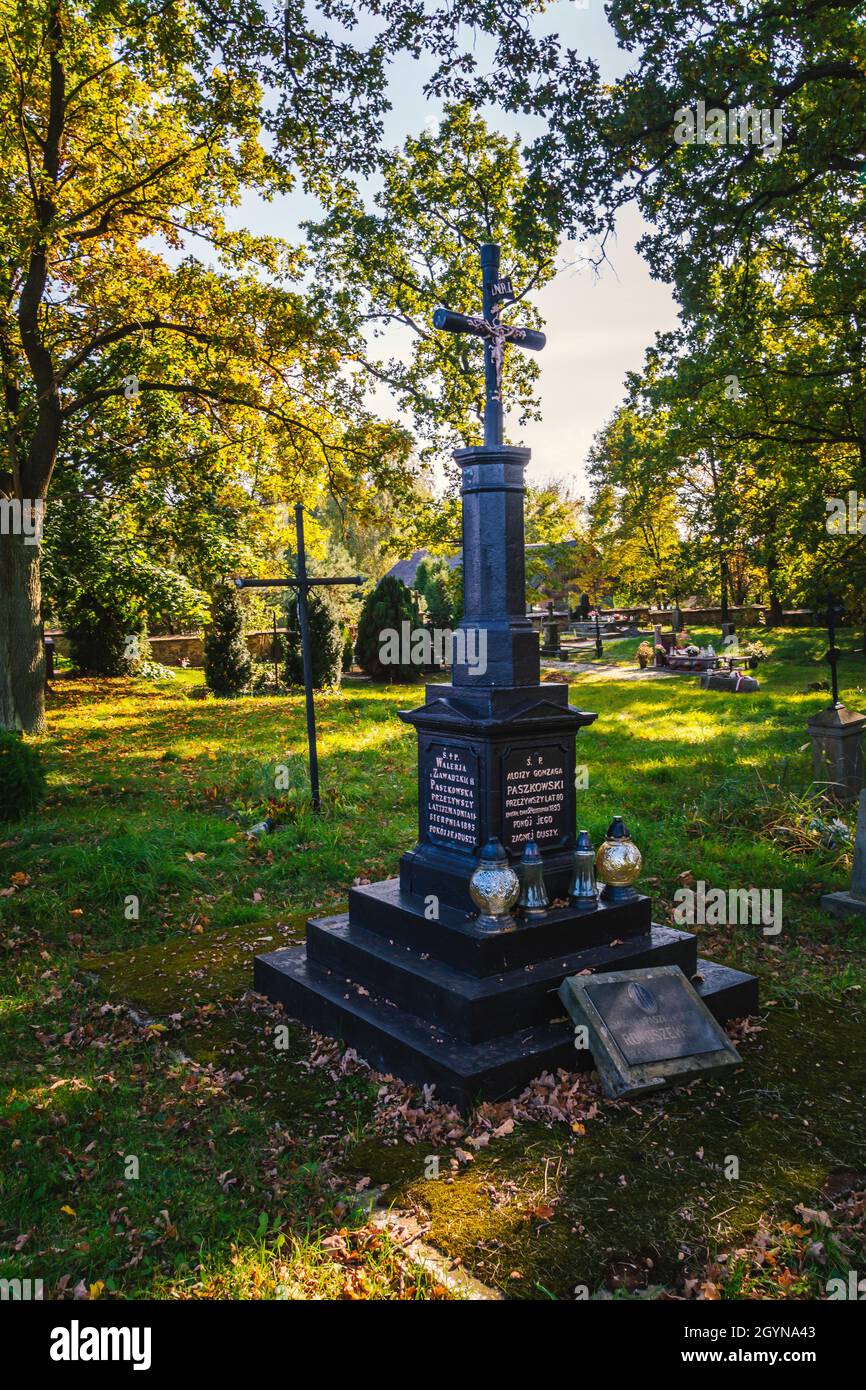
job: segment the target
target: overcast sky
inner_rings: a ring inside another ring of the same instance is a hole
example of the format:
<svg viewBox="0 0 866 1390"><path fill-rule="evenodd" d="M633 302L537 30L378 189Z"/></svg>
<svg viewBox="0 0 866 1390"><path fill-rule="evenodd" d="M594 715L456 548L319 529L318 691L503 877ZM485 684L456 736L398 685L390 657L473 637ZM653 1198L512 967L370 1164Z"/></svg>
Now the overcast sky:
<svg viewBox="0 0 866 1390"><path fill-rule="evenodd" d="M656 331L670 329L676 322L675 302L667 285L651 280L645 264L633 249L643 224L633 209L621 218L617 241L608 247L609 264L598 274L591 268L565 268L534 299L544 318L549 343L537 359L541 369L539 388L543 419L524 428L520 442L531 447L533 456L528 477L536 481L555 474L574 480L579 491L584 491L584 461L593 437L622 399L625 373L639 368ZM557 0L544 15L533 19L535 29L560 33L564 44L598 60L605 81L619 76L627 67L629 56L619 51L599 0L589 0L585 10L569 0ZM395 146L441 113L441 104L423 98L424 67L405 58L395 65L391 96L393 107L386 124L387 139ZM318 215L315 203L300 194L267 202L247 198L231 219L256 230L295 239L301 219ZM543 128L539 122L513 118L487 109L484 117L508 135L518 134L526 143ZM580 256L580 244L569 243L561 259L564 263ZM388 399L379 394L374 398L380 411L394 413ZM379 346L393 347L384 338Z"/></svg>

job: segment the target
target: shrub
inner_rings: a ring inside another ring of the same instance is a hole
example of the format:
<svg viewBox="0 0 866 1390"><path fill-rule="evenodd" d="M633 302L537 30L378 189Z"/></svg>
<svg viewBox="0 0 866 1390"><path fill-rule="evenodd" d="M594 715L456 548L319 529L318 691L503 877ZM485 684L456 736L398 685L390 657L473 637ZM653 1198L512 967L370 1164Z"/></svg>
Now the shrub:
<svg viewBox="0 0 866 1390"><path fill-rule="evenodd" d="M440 557L430 557L422 560L417 567L414 584L415 589L426 601L429 621L435 626L445 628L456 626L460 615L455 618L454 611L455 606L454 581L452 572L445 559Z"/></svg>
<svg viewBox="0 0 866 1390"><path fill-rule="evenodd" d="M359 621L355 653L362 670L375 679L394 681L411 680L417 673L417 668L410 664L403 665L391 663L383 665L380 659L382 633L390 631L402 636L402 623L407 620L413 629L420 624L418 609L410 591L401 580L385 575L365 600Z"/></svg>
<svg viewBox="0 0 866 1390"><path fill-rule="evenodd" d="M218 695L234 695L242 692L250 682L252 671L252 662L244 634L243 612L238 592L233 583L225 582L217 585L212 597L211 624L206 633L204 644L204 665L206 685Z"/></svg>
<svg viewBox="0 0 866 1390"><path fill-rule="evenodd" d="M38 751L17 734L2 732L0 736L0 820L14 820L33 811L43 798L46 791L46 779Z"/></svg>
<svg viewBox="0 0 866 1390"><path fill-rule="evenodd" d="M66 631L70 644L70 657L75 670L83 675L120 676L134 673L149 656L146 628L141 616L121 600L102 602L89 593L81 592L67 610Z"/></svg>
<svg viewBox="0 0 866 1390"><path fill-rule="evenodd" d="M308 592L307 606L312 664L312 681L315 690L330 686L339 686L343 667L343 639L337 610L330 596L318 587ZM285 678L290 685L303 685L303 660L297 595L292 593L286 605Z"/></svg>
<svg viewBox="0 0 866 1390"><path fill-rule="evenodd" d="M112 502L92 502L68 498L51 514L46 530L44 595L57 610L70 643L72 664L81 674L117 676L135 673L150 656L146 636L149 626L199 625L206 615L206 596L178 572L152 560L145 547L130 535L130 516Z"/></svg>

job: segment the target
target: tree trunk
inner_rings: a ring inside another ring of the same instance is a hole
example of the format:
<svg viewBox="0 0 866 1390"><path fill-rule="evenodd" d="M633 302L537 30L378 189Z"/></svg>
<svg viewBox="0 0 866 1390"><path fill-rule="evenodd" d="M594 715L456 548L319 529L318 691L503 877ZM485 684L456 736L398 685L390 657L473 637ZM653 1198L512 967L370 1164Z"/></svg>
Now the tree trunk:
<svg viewBox="0 0 866 1390"><path fill-rule="evenodd" d="M39 733L45 728L44 694L44 650L42 637L41 602L40 546L26 543L31 537L0 533L0 730L22 730L28 733Z"/></svg>
<svg viewBox="0 0 866 1390"><path fill-rule="evenodd" d="M728 566L727 559L723 557L720 562L720 596L721 622L726 624L729 620L728 581Z"/></svg>
<svg viewBox="0 0 866 1390"><path fill-rule="evenodd" d="M776 576L778 565L775 546L769 546L765 560L764 569L766 577L769 602L768 624L772 627L781 625L783 621L783 604L777 589Z"/></svg>

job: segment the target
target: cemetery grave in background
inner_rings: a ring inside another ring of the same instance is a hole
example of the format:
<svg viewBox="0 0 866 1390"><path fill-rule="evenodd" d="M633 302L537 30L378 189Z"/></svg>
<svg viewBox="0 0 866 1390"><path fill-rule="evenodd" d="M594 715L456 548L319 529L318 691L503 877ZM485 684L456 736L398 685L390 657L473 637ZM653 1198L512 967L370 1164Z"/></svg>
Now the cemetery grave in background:
<svg viewBox="0 0 866 1390"><path fill-rule="evenodd" d="M821 631L757 632L768 652L760 693L729 699L701 692L695 678L631 682L605 667L577 678L569 699L599 716L580 738L589 785L578 793L578 818L599 842L613 812L622 812L645 859L639 888L653 895L656 920L671 923L675 891L685 882L783 890L784 931L769 939L756 926L698 927L699 950L761 977L761 1015L733 1037L747 1070L633 1103L608 1101L589 1077L543 1080L515 1102L462 1116L395 1082L382 1086L363 1066L292 1022L280 1047L281 1015L249 994L253 956L301 940L306 917L340 910L348 884L390 877L416 828L415 739L397 717L414 692L367 684L317 696L324 813L314 818L307 803L303 696L197 702L200 672L181 672L169 686L57 676L45 752L52 791L40 815L4 830L3 967L9 1003L1 1046L8 1084L0 1140L6 1201L20 1228L4 1248L4 1275L43 1278L48 1296L92 1289L95 1295L452 1297L438 1279L409 1265L364 1211L371 1194L419 1216L430 1243L491 1287L512 1297L573 1299L575 1288L704 1296L822 1297L828 1278L866 1259L855 1182L862 1170L863 920L838 921L821 908L821 895L849 886L854 808L826 808L812 795L806 720L824 705ZM851 655L839 668L843 700L862 708L866 658ZM612 646L609 661L633 669L639 638ZM271 809L277 830L251 843L243 831ZM287 790L273 792L275 766L288 768ZM839 640L850 652L860 642L844 629ZM699 642L718 641L717 631L695 629Z"/></svg>

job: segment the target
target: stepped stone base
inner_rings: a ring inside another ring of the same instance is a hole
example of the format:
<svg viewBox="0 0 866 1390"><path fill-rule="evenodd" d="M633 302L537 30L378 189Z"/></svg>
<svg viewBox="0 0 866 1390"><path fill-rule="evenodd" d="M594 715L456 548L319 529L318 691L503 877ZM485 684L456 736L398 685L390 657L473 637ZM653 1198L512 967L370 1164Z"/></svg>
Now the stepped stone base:
<svg viewBox="0 0 866 1390"><path fill-rule="evenodd" d="M699 992L720 1023L757 1010L756 978L697 958L696 939L688 933L652 924L648 898L583 914L568 908L551 911L540 923L494 933L480 932L472 915L444 907L438 922L424 917L424 899L402 893L397 879L352 890L349 913L308 921L306 945L257 956L254 987L308 1027L352 1045L375 1069L414 1082L436 1084L437 1095L465 1107L480 1099L503 1099L520 1091L534 1076L557 1066L572 1070L592 1065L590 1054L574 1050L572 1027L556 994L564 977L579 973L675 964L696 981Z"/></svg>

